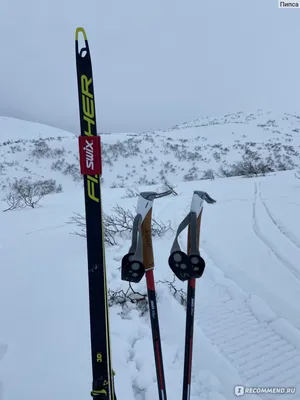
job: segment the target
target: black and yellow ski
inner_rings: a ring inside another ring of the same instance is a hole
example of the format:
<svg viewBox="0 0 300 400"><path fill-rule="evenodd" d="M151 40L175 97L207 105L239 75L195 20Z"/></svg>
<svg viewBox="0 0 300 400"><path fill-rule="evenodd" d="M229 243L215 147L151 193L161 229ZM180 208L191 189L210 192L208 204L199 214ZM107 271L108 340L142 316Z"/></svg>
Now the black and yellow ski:
<svg viewBox="0 0 300 400"><path fill-rule="evenodd" d="M76 28L75 43L78 89L81 134L79 139L80 166L84 181L86 224L88 268L89 288L91 349L92 369L93 381L91 395L98 400L116 400L111 359L107 289L104 239L100 179L102 173L101 158L101 149L100 138L97 134L95 104L91 57L87 37L83 28Z"/></svg>

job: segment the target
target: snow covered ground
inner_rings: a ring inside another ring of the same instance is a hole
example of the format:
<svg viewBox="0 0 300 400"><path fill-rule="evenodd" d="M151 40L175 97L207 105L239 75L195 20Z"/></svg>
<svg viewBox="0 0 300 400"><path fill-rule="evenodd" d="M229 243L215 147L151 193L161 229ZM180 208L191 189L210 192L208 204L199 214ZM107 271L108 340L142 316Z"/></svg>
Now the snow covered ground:
<svg viewBox="0 0 300 400"><path fill-rule="evenodd" d="M297 392L290 394L243 395L242 399L300 399L300 227L299 223L300 201L300 180L296 170L272 173L265 177L200 180L202 172L240 161L246 148L235 147L237 139L243 147L252 141L264 157L271 154L274 159L299 164L300 118L284 115L279 122L268 115L258 114L197 121L165 132L134 134L104 135L103 205L105 213L112 215L117 204L134 212L137 197L129 197L128 190L160 189L162 175L175 184L178 195L155 200L153 217L175 229L188 211L193 190L206 190L218 203L204 206L201 236L201 249L207 265L203 278L197 282L197 290L192 395L192 400L235 400L234 385L253 387L294 387ZM91 378L86 248L85 238L69 234L79 229L67 223L74 213L84 213L83 190L78 176L77 141L73 134L22 121L2 118L0 122L0 181L3 197L12 178L55 179L63 188L62 193L46 196L35 210L28 208L0 213L0 400L37 400L90 399ZM157 398L155 371L148 314L134 304L126 303L123 307L112 300L110 311L113 358L118 400L151 400ZM176 281L172 286L173 277L167 262L175 231L170 230L161 238L154 238L155 272L167 388L169 399L181 399L185 312L180 300L185 291L185 284ZM114 292L127 289L128 285L120 279L120 260L128 250L129 237L116 235L117 246L106 246L109 288ZM194 162L198 179L184 179ZM147 291L143 280L133 288L143 295ZM181 245L185 247L185 236L181 235ZM219 142L224 150L212 147ZM216 150L220 153L220 158L212 155ZM182 161L176 159L181 150Z"/></svg>

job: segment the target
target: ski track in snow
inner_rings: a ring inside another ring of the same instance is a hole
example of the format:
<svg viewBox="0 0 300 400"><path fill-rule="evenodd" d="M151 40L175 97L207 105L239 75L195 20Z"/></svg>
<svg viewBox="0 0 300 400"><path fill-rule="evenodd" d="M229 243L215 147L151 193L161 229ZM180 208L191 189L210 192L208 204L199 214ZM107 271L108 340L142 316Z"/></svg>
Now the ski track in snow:
<svg viewBox="0 0 300 400"><path fill-rule="evenodd" d="M285 267L293 274L296 279L300 281L300 270L298 270L278 248L270 239L271 235L265 235L260 227L259 219L257 215L259 203L265 211L264 205L261 199L260 188L260 184L255 183L254 195L253 206L253 222L252 224L254 232L256 235L269 249L280 263ZM282 235L286 240L287 238L291 244L290 238L285 235ZM276 227L273 220L267 212L268 217L272 221L274 226Z"/></svg>
<svg viewBox="0 0 300 400"><path fill-rule="evenodd" d="M284 226L271 212L265 201L262 196L261 190L258 191L259 199L263 205L268 215L278 230L288 239L296 246L300 249L300 240L295 236L291 233L287 231L287 230Z"/></svg>
<svg viewBox="0 0 300 400"><path fill-rule="evenodd" d="M58 225L50 226L34 230L35 231L26 232L26 235L34 234L38 232L40 232L54 230L61 228L65 228L65 224L62 224Z"/></svg>
<svg viewBox="0 0 300 400"><path fill-rule="evenodd" d="M203 356L203 349L197 345L200 330L219 352L217 359L224 367L230 371L231 382L225 387L226 383L222 382L227 398L236 399L235 395L229 393L231 388L241 384L248 387L297 387L296 393L287 395L277 394L264 394L260 397L256 395L243 396L243 399L251 398L271 400L287 398L295 400L299 399L300 383L300 332L273 312L262 299L256 296L246 293L233 281L225 277L222 271L206 253L205 258L207 265L203 278L197 282L195 313L195 327L192 389L197 383L197 371L210 363ZM185 237L183 234L180 240L182 248L185 248ZM218 376L212 365L211 370ZM199 338L199 342L203 342L203 338ZM236 381L232 381L235 376Z"/></svg>
<svg viewBox="0 0 300 400"><path fill-rule="evenodd" d="M206 271L205 278L205 296L201 296L201 292L197 295L196 308L196 321L198 326L233 366L239 374L241 381L236 383L251 386L277 387L282 386L297 386L298 393L300 389L300 348L295 345L295 341L290 341L276 330L276 321L280 320L270 311L266 318L259 318L260 308L264 304L257 296L246 295L242 302L238 290L233 290L235 283L229 288L230 280L225 279L226 284L222 284ZM280 399L282 395L272 395L262 395L263 399ZM287 397L291 399L299 399L299 393ZM206 299L208 291L212 299Z"/></svg>

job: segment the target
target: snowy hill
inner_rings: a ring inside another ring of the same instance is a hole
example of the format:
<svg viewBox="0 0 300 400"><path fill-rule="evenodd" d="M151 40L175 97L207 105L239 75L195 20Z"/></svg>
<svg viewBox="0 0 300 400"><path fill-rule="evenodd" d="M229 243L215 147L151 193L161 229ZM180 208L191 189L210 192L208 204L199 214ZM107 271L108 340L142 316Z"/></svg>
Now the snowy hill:
<svg viewBox="0 0 300 400"><path fill-rule="evenodd" d="M167 181L175 185L177 195L159 199L154 204L154 217L161 224L163 235L154 238L155 272L167 388L170 400L181 398L185 311L185 285L175 281L167 263L175 228L188 211L193 190L205 190L218 202L204 208L201 241L202 254L208 265L197 286L194 356L191 400L234 400L234 386L297 387L296 393L282 394L244 395L243 399L300 399L300 319L299 312L300 290L300 227L298 221L300 202L299 156L300 148L300 117L286 114L277 117L271 113L259 111L252 114L239 113L219 118L204 118L163 131L103 135L103 211L115 221L118 217L117 206L133 212L136 205L135 191L162 188ZM32 399L61 400L69 397L75 400L90 398L91 379L86 246L84 238L69 233L81 233L80 227L69 223L76 213L84 214L82 182L79 173L76 134L36 124L2 117L0 121L0 182L3 197L9 193L14 179L29 178L33 181L53 179L63 190L44 197L37 208L28 207L0 213L0 400ZM144 279L133 288L142 295L140 300L133 296L133 303L121 293L128 291L128 284L121 281L119 268L122 257L128 250L130 232L114 234L115 243L106 246L110 303L113 363L116 374L116 389L119 400L148 400L158 398L148 313L144 308L143 297L146 292ZM269 165L271 173L248 178L238 176L244 160ZM185 238L182 234L181 245L185 249ZM4 201L1 209L8 208ZM215 179L205 180L205 176Z"/></svg>
<svg viewBox="0 0 300 400"><path fill-rule="evenodd" d="M262 160L272 170L296 169L300 163L300 117L287 114L276 116L271 113L259 111L251 114L238 113L219 118L205 118L174 127L167 131L160 131L141 133L108 134L102 136L104 173L103 178L105 188L158 184L165 179L175 182L189 181L222 176L231 174L233 165L243 160L250 160L258 163ZM43 177L47 170L47 176L59 179L64 175L70 175L75 182L81 179L78 172L77 139L74 134L37 124L1 117L0 122L0 148L1 156L0 171L6 171L0 177L0 185L7 185L6 176L30 176ZM239 175L234 171L232 175Z"/></svg>

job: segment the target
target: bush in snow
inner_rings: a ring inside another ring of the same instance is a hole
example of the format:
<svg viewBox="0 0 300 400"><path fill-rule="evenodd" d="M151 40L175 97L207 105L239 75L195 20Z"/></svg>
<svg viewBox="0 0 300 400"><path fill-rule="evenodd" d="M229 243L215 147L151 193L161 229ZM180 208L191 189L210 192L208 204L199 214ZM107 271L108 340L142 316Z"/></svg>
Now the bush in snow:
<svg viewBox="0 0 300 400"><path fill-rule="evenodd" d="M65 160L64 158L53 162L51 166L51 169L55 171L62 171L65 166Z"/></svg>
<svg viewBox="0 0 300 400"><path fill-rule="evenodd" d="M53 138L46 138L48 139L43 139L33 140L33 144L34 144L33 148L30 153L32 157L40 159L41 158L57 158L61 157L65 155L66 151L63 147L61 148L57 148L53 149L48 145L47 141L55 139Z"/></svg>
<svg viewBox="0 0 300 400"><path fill-rule="evenodd" d="M221 165L219 169L219 176L222 177L230 177L234 176L233 173L233 172L229 167L225 165Z"/></svg>
<svg viewBox="0 0 300 400"><path fill-rule="evenodd" d="M124 182L122 183L113 182L110 186L110 188L114 189L117 188L125 188L125 184Z"/></svg>
<svg viewBox="0 0 300 400"><path fill-rule="evenodd" d="M118 205L111 210L115 213L111 217L106 214L103 215L105 229L109 230L111 234L115 237L117 234L122 235L126 235L132 231L133 221L135 216L133 214L130 210L126 210ZM166 224L162 222L158 222L155 218L152 218L152 236L162 237L167 231L171 229L170 221Z"/></svg>
<svg viewBox="0 0 300 400"><path fill-rule="evenodd" d="M214 152L213 155L214 159L218 162L222 161L221 160L221 154L217 152Z"/></svg>
<svg viewBox="0 0 300 400"><path fill-rule="evenodd" d="M51 154L53 158L59 158L63 156L66 152L65 148L56 148L52 150ZM70 151L67 153L71 153Z"/></svg>
<svg viewBox="0 0 300 400"><path fill-rule="evenodd" d="M206 180L211 179L209 180L214 180L215 178L215 174L214 170L210 169L208 169L208 170L204 172L202 178L200 179Z"/></svg>
<svg viewBox="0 0 300 400"><path fill-rule="evenodd" d="M265 160L259 157L258 153L246 150L244 154L245 154L242 160L234 164L228 166L222 165L219 170L219 175L222 177L245 176L246 177L265 176L267 173L274 172L277 168L274 167L274 163L272 161L269 157Z"/></svg>
<svg viewBox="0 0 300 400"><path fill-rule="evenodd" d="M178 193L173 189L177 187L177 184L176 186L169 182L165 176L166 175L162 175L162 184L157 190L158 192L171 190L173 195L176 196L178 195Z"/></svg>
<svg viewBox="0 0 300 400"><path fill-rule="evenodd" d="M10 152L14 154L17 152L22 152L23 150L20 144L13 144L15 145L11 145L10 150L11 150Z"/></svg>
<svg viewBox="0 0 300 400"><path fill-rule="evenodd" d="M173 280L171 281L166 280L162 281L158 281L157 283L160 283L166 286L169 290L173 296L179 303L185 307L186 307L187 301L187 297L186 292L182 289L178 289L176 286L176 279L174 274L173 276Z"/></svg>
<svg viewBox="0 0 300 400"><path fill-rule="evenodd" d="M38 140L34 140L34 147L32 151L31 152L31 156L35 158L50 158L51 156L51 149L44 139L40 139Z"/></svg>
<svg viewBox="0 0 300 400"><path fill-rule="evenodd" d="M158 182L153 178L149 180L147 175L145 173L144 176L140 176L137 182L136 183L140 185L149 186L155 185Z"/></svg>
<svg viewBox="0 0 300 400"><path fill-rule="evenodd" d="M4 164L2 163L0 163L0 174L4 174L5 168Z"/></svg>
<svg viewBox="0 0 300 400"><path fill-rule="evenodd" d="M80 227L80 231L71 232L71 234L77 235L79 236L86 237L86 221L84 216L83 216L79 213L74 213L74 215L73 216L69 218L68 224L75 224L79 229ZM112 246L117 245L115 238L116 235L114 230L110 229L110 227L105 225L104 228L104 242L109 245Z"/></svg>
<svg viewBox="0 0 300 400"><path fill-rule="evenodd" d="M107 244L112 246L117 245L116 237L121 236L129 238L131 234L133 225L134 215L130 210L126 210L118 205L112 209L114 214L112 215L103 214L104 234L104 240ZM85 217L78 213L74 213L67 223L75 225L80 228L80 232L71 232L73 234L81 236L86 237L86 222ZM168 231L172 229L170 221L166 224L158 221L154 218L152 218L152 237L161 237Z"/></svg>
<svg viewBox="0 0 300 400"><path fill-rule="evenodd" d="M5 201L8 206L9 207L2 211L4 211L4 212L8 211L25 207L24 202L23 204L22 199L19 195L19 194L13 191L11 191L5 195L7 196L2 200Z"/></svg>
<svg viewBox="0 0 300 400"><path fill-rule="evenodd" d="M47 195L55 193L58 193L62 191L62 185L57 185L55 180L51 179L47 180L41 180L33 182L25 178L17 179L12 183L9 186L10 191L3 200L7 203L9 207L3 211L12 210L18 208L27 207L36 208L41 199Z"/></svg>
<svg viewBox="0 0 300 400"><path fill-rule="evenodd" d="M139 195L139 191L135 188L128 188L126 191L125 195L121 198L131 198L138 197Z"/></svg>
<svg viewBox="0 0 300 400"><path fill-rule="evenodd" d="M248 159L244 160L237 163L232 166L233 177L234 176L239 176L254 177L260 175L261 175L265 176L266 174L274 171L266 162L262 160L256 161L253 159Z"/></svg>
<svg viewBox="0 0 300 400"><path fill-rule="evenodd" d="M186 181L193 181L198 180L198 169L197 167L193 167L189 169L188 173L184 175L183 179Z"/></svg>
<svg viewBox="0 0 300 400"><path fill-rule="evenodd" d="M117 161L119 157L127 158L131 158L140 154L141 153L140 146L142 139L131 138L121 142L119 139L116 143L110 144L103 144L102 149L102 158L103 164L107 164L111 166Z"/></svg>
<svg viewBox="0 0 300 400"><path fill-rule="evenodd" d="M63 171L62 171L64 175L71 175L73 181L78 182L82 180L82 177L80 173L79 164L74 164L76 163L70 164L71 163L66 163L65 162Z"/></svg>
<svg viewBox="0 0 300 400"><path fill-rule="evenodd" d="M147 294L138 292L133 289L129 282L127 290L122 290L116 291L109 289L108 292L108 300L109 306L117 305L121 305L123 311L131 310L131 305L135 305L136 308L140 311L142 315L148 310Z"/></svg>

